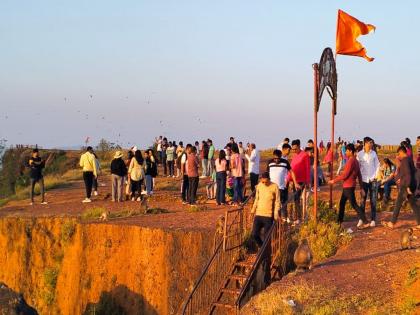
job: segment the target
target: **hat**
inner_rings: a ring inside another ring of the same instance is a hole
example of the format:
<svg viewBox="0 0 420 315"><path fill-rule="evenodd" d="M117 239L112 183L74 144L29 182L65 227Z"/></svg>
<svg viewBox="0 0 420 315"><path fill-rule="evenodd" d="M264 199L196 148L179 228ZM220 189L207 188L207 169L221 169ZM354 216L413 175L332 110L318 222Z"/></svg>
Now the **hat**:
<svg viewBox="0 0 420 315"><path fill-rule="evenodd" d="M114 159L117 159L123 157L123 153L120 151L116 151L114 157Z"/></svg>

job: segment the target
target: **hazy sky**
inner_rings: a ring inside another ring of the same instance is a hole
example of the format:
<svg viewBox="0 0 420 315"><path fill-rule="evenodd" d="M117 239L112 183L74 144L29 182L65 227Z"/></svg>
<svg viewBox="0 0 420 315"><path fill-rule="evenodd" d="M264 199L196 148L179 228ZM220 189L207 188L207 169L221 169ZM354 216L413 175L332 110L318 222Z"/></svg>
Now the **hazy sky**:
<svg viewBox="0 0 420 315"><path fill-rule="evenodd" d="M254 141L260 148L272 146L285 137L306 139L312 137L313 77L311 64L318 61L325 46L335 47L336 16L339 7L364 22L376 25L377 32L361 38L369 55L376 58L372 64L358 57L338 56L337 62L339 83L337 134L350 139L371 135L381 143L395 143L407 135L414 139L420 132L420 82L419 1L236 1L103 1L29 1L1 0L0 5L0 138L6 138L9 143L38 144L45 147L81 145L88 135L95 144L101 137L127 144L148 145L155 136L162 134L171 139L188 141L212 137L219 148L231 134L245 141ZM326 139L330 133L330 101L325 95L320 112L320 137Z"/></svg>

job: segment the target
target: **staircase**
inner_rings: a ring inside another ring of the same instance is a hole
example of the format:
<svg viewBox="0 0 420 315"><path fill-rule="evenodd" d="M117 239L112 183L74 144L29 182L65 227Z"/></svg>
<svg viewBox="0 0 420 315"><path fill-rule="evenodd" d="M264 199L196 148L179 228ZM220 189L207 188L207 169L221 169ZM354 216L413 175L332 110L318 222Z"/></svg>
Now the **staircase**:
<svg viewBox="0 0 420 315"><path fill-rule="evenodd" d="M207 264L184 305L181 314L227 314L238 313L241 307L255 294L266 288L274 275L281 274L277 265L278 258L281 254L283 238L287 229L276 221L269 230L265 232L264 242L260 249L255 253L246 252L244 244L244 234L250 234L252 219L245 220L250 217L244 214L248 212L243 207L226 211L225 216L225 225L222 238L216 247L214 253Z"/></svg>
<svg viewBox="0 0 420 315"><path fill-rule="evenodd" d="M251 271L257 257L257 254L245 254L245 256L239 258L233 265L232 270L228 276L224 279L223 284L216 296L215 301L211 305L209 313L210 315L215 313L219 310L223 309L233 311L237 308L235 305L237 300L243 289L246 282L249 278Z"/></svg>

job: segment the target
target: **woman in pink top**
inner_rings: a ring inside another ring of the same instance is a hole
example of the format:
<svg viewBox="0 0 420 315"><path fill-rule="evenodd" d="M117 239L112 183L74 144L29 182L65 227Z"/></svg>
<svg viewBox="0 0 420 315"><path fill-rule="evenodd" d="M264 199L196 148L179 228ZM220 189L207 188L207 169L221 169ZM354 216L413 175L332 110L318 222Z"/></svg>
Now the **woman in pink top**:
<svg viewBox="0 0 420 315"><path fill-rule="evenodd" d="M233 203L238 204L242 203L243 199L243 182L242 184L243 176L243 164L242 159L239 153L239 149L237 145L235 143L232 147L232 151L233 153L231 157L230 166L233 178L234 178L234 190Z"/></svg>
<svg viewBox="0 0 420 315"><path fill-rule="evenodd" d="M197 191L199 182L198 172L199 164L197 156L197 151L195 147L191 147L191 154L190 152L187 156L187 168L186 166L188 176L189 184L188 192L189 200L190 205L194 205L196 202Z"/></svg>
<svg viewBox="0 0 420 315"><path fill-rule="evenodd" d="M225 204L226 204L225 193L226 195L226 185L227 171L227 167L226 154L224 150L220 150L219 155L218 160L217 158L215 162L216 174L216 184L217 182L216 191L216 201L218 205Z"/></svg>

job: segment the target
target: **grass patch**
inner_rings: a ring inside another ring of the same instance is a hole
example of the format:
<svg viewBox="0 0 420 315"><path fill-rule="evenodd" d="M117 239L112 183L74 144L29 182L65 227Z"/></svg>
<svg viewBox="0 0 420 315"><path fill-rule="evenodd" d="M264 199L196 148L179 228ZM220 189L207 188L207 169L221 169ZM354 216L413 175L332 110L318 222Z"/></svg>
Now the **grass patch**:
<svg viewBox="0 0 420 315"><path fill-rule="evenodd" d="M180 189L180 181L171 179L171 180L158 181L156 184L156 190L165 191L179 191Z"/></svg>
<svg viewBox="0 0 420 315"><path fill-rule="evenodd" d="M106 212L106 209L102 207L91 207L93 208L86 209L81 215L81 219L83 220L98 219L101 217L102 213Z"/></svg>
<svg viewBox="0 0 420 315"><path fill-rule="evenodd" d="M72 169L67 171L60 177L63 179L67 181L72 181L81 180L83 175L82 170L80 169Z"/></svg>
<svg viewBox="0 0 420 315"><path fill-rule="evenodd" d="M125 218L134 216L139 215L145 213L139 209L131 209L133 210L127 209L129 210L124 210L116 212L113 212L109 213L108 218L112 219L117 218Z"/></svg>
<svg viewBox="0 0 420 315"><path fill-rule="evenodd" d="M198 204L199 205L193 205L188 207L187 210L188 212L192 213L204 211L208 210L208 207L206 205L202 205Z"/></svg>
<svg viewBox="0 0 420 315"><path fill-rule="evenodd" d="M54 189L67 187L71 184L67 182L67 181L60 177L50 176L45 176L44 179L44 187L45 191L52 190ZM17 189L16 195L16 199L20 200L29 198L30 189L29 185L28 187ZM38 184L36 184L35 187L34 191L35 195L39 195L40 193L40 188Z"/></svg>
<svg viewBox="0 0 420 315"><path fill-rule="evenodd" d="M250 305L245 308L244 314L284 315L299 314L324 315L349 314L400 314L392 305L384 305L380 301L376 301L374 298L361 295L356 295L349 298L340 297L337 290L317 285L310 285L304 282L278 290L268 290L257 296L251 301Z"/></svg>
<svg viewBox="0 0 420 315"><path fill-rule="evenodd" d="M59 269L54 267L50 268L48 268L44 270L44 280L45 284L48 288L55 289L57 282L58 275L59 273Z"/></svg>
<svg viewBox="0 0 420 315"><path fill-rule="evenodd" d="M42 294L42 298L45 304L49 306L52 306L54 304L55 300L55 292L49 290L45 290Z"/></svg>
<svg viewBox="0 0 420 315"><path fill-rule="evenodd" d="M71 221L66 221L61 227L61 240L65 243L66 243L70 242L76 230L76 226L75 222Z"/></svg>
<svg viewBox="0 0 420 315"><path fill-rule="evenodd" d="M406 286L410 286L418 280L420 269L419 267L415 266L409 270L406 282Z"/></svg>
<svg viewBox="0 0 420 315"><path fill-rule="evenodd" d="M67 180L62 177L50 176L44 176L44 186L45 192L47 192L54 189L67 187L71 184ZM0 207L1 207L14 200L23 200L29 198L30 191L30 187L28 186L26 187L18 187L15 194L6 198L2 198L0 201ZM40 195L40 188L38 184L35 185L34 194L36 195Z"/></svg>
<svg viewBox="0 0 420 315"><path fill-rule="evenodd" d="M156 208L150 208L146 209L145 214L154 214L169 213L169 210L162 208L158 208L158 207Z"/></svg>

